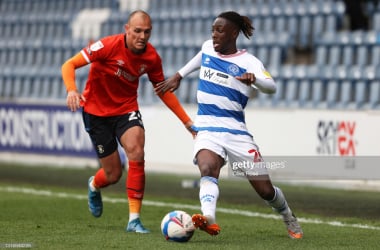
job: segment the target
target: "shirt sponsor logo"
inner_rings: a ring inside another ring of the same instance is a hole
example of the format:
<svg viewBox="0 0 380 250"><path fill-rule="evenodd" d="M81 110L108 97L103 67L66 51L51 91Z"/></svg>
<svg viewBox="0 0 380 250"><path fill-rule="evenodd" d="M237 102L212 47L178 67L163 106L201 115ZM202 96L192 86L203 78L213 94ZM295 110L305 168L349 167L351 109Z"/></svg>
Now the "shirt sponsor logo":
<svg viewBox="0 0 380 250"><path fill-rule="evenodd" d="M221 72L218 72L209 68L203 68L202 66L201 73L201 78L205 80L209 81L213 83L224 85L230 85L229 80L230 79L229 75L225 74Z"/></svg>

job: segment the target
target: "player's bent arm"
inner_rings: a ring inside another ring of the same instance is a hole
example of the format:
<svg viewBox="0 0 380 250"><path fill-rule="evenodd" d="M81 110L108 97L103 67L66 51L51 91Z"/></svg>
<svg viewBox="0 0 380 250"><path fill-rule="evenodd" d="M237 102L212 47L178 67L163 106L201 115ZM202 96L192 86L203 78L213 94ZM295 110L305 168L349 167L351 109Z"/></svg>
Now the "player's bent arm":
<svg viewBox="0 0 380 250"><path fill-rule="evenodd" d="M62 76L63 81L66 87L67 92L72 91L77 91L77 87L75 81L75 69L83 66L89 64L81 53L79 53L74 56L66 61L62 66L61 68Z"/></svg>
<svg viewBox="0 0 380 250"><path fill-rule="evenodd" d="M159 95L160 99L165 103L167 107L172 110L172 111L182 122L188 131L192 134L193 138L195 138L196 134L196 133L192 128L193 123L191 119L187 114L181 105L174 93L170 92L166 92L163 94Z"/></svg>
<svg viewBox="0 0 380 250"><path fill-rule="evenodd" d="M157 95L164 93L169 90L173 92L178 88L183 77L200 68L201 63L202 53L200 52L195 56L190 60L190 61L171 77L166 80L162 82L152 84L154 85L154 90Z"/></svg>

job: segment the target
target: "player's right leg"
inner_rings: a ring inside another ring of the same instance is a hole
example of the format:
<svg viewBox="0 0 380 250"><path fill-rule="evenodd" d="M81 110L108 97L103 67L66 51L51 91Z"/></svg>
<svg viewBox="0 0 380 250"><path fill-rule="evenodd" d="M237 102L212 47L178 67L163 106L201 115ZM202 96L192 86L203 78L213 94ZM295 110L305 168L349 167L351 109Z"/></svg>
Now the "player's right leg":
<svg viewBox="0 0 380 250"><path fill-rule="evenodd" d="M117 182L120 178L122 174L122 169L120 165L120 158L117 151L108 156L99 159L101 164L103 167L98 170L95 175L89 178L88 185L88 206L91 213L94 217L99 217L102 215L103 207L101 193L100 189L108 186Z"/></svg>
<svg viewBox="0 0 380 250"><path fill-rule="evenodd" d="M94 116L84 111L82 112L85 128L94 144L95 149L100 162L101 167L94 176L89 178L88 185L88 204L91 214L95 217L100 217L102 213L103 209L102 197L101 196L100 189L117 182L120 178L122 174L122 169L120 157L117 149L118 145L115 137L114 136L113 129L110 125L112 122L112 118Z"/></svg>
<svg viewBox="0 0 380 250"><path fill-rule="evenodd" d="M202 214L193 214L192 219L194 227L204 231L213 236L219 234L221 230L219 226L216 222L216 206L219 194L218 179L219 174L220 170L224 163L224 159L213 151L208 149L202 149L197 153L196 158L197 163L202 176L200 180L199 199L200 199ZM208 148L214 148L216 147L208 144Z"/></svg>

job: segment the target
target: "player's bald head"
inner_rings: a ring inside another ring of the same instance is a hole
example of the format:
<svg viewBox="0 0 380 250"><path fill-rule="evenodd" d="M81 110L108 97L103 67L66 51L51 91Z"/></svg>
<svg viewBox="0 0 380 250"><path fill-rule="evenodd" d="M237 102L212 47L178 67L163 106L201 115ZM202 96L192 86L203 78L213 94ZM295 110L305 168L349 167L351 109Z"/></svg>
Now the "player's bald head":
<svg viewBox="0 0 380 250"><path fill-rule="evenodd" d="M133 12L129 15L129 16L127 24L131 25L133 23L137 20L144 20L144 22L148 22L151 23L151 19L149 14L146 12L142 10L137 10Z"/></svg>

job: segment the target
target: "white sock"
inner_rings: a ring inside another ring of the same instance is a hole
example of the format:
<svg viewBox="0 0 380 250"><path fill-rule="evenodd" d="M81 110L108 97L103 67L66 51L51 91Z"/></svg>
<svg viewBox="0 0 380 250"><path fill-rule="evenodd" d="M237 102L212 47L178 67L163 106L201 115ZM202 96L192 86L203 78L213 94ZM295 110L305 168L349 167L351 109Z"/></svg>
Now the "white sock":
<svg viewBox="0 0 380 250"><path fill-rule="evenodd" d="M267 201L265 202L273 208L273 210L274 210L280 214L286 216L291 215L292 213L288 205L284 195L281 190L280 188L274 186L275 191L275 195L274 197L271 201Z"/></svg>
<svg viewBox="0 0 380 250"><path fill-rule="evenodd" d="M94 192L99 192L99 189L95 188L94 183L93 185L94 180L91 181L89 186L91 191Z"/></svg>
<svg viewBox="0 0 380 250"><path fill-rule="evenodd" d="M131 222L131 221L140 217L140 214L138 213L130 213L129 216L129 222Z"/></svg>
<svg viewBox="0 0 380 250"><path fill-rule="evenodd" d="M205 176L200 179L200 184L199 197L201 205L201 210L204 216L206 216L208 219L209 224L214 224L216 220L216 205L219 194L218 181L215 177Z"/></svg>

